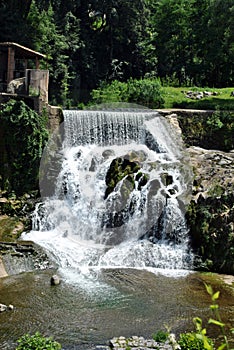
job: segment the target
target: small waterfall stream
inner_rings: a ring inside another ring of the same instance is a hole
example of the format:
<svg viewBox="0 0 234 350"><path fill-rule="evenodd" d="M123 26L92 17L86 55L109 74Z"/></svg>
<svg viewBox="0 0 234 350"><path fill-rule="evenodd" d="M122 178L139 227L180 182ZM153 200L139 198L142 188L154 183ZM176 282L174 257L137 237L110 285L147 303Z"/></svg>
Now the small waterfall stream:
<svg viewBox="0 0 234 350"><path fill-rule="evenodd" d="M92 271L97 271L102 268L124 268L128 267L166 273L177 274L182 270L191 270L193 266L193 255L189 248L188 235L184 214L191 190L191 174L181 142L167 121L155 111L82 111L66 110L64 114L64 122L61 128L62 132L56 135L56 142L50 143L44 153L41 168L41 191L44 195L42 202L37 205L33 221L33 230L24 238L33 240L45 248L58 265L62 273L72 279L77 280L77 274L82 273L88 274Z"/></svg>

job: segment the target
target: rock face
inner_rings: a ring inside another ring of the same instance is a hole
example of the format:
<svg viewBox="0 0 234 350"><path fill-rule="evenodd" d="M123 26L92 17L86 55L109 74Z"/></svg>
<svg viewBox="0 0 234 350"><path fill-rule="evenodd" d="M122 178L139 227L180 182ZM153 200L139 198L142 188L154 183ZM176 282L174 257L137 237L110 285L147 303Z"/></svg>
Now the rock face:
<svg viewBox="0 0 234 350"><path fill-rule="evenodd" d="M33 244L33 242L21 241L15 242L0 242L0 251L4 265L6 271L9 275L16 274L26 271L31 271L35 269L43 269L47 268L52 267L48 257L41 248Z"/></svg>
<svg viewBox="0 0 234 350"><path fill-rule="evenodd" d="M188 150L190 156L190 160L193 168L194 174L193 198L196 202L201 194L203 198L214 197L219 197L223 195L227 195L234 192L234 152L224 152L216 150L206 150L199 147L189 147Z"/></svg>
<svg viewBox="0 0 234 350"><path fill-rule="evenodd" d="M187 212L187 220L190 231L191 243L197 256L196 263L197 269L201 269L225 273L234 274L234 168L233 135L233 118L230 113L226 117L210 112L191 112L185 110L176 112L182 131L182 135L186 144L194 174L192 199ZM175 114L167 116L168 120L178 129L178 124L170 121L175 120L176 116Z"/></svg>
<svg viewBox="0 0 234 350"><path fill-rule="evenodd" d="M191 202L187 213L187 217L190 229L191 241L195 251L198 255L197 264L197 268L232 274L234 273L234 183L234 152L225 152L214 150L206 150L196 147L188 148L194 171L193 198Z"/></svg>

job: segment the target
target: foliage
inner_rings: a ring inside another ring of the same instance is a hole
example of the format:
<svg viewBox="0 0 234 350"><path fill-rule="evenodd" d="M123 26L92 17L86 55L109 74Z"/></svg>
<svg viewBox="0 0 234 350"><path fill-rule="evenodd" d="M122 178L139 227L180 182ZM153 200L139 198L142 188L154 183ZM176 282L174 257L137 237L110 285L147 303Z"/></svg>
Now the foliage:
<svg viewBox="0 0 234 350"><path fill-rule="evenodd" d="M202 319L196 316L193 320L195 327L195 332L183 333L180 334L180 338L178 342L182 350L188 350L186 349L195 350L212 350L216 349L216 348L213 342L207 335L206 328L203 328ZM212 311L213 318L208 319L208 324L214 325L220 328L220 336L222 340L218 346L217 350L230 349L229 343L225 327L226 327L221 318L219 310L219 306L217 303L220 293L220 291L214 292L212 286L205 283L205 287L208 294L210 295L212 303L210 306L210 310ZM229 332L234 333L234 329L232 327Z"/></svg>
<svg viewBox="0 0 234 350"><path fill-rule="evenodd" d="M50 337L50 338L43 337L39 332L37 332L33 335L26 334L17 340L18 344L18 345L15 350L47 350L45 349L52 350L59 350L61 349L61 345Z"/></svg>
<svg viewBox="0 0 234 350"><path fill-rule="evenodd" d="M234 148L234 111L225 111L217 110L213 112L212 111L208 112L202 116L201 114L195 112L188 115L185 110L178 118L182 130L185 143L190 146L197 146L202 147L206 149L218 149L227 152Z"/></svg>
<svg viewBox="0 0 234 350"><path fill-rule="evenodd" d="M181 348L181 350L203 350L207 349L204 347L203 341L202 339L198 339L195 332L190 332L186 333L181 333L178 342ZM211 340L210 341L211 343ZM208 343L209 345L209 342Z"/></svg>
<svg viewBox="0 0 234 350"><path fill-rule="evenodd" d="M92 102L96 103L125 102L138 104L146 107L153 108L157 108L163 105L163 99L161 95L161 87L160 83L158 79L145 78L140 80L134 79L129 79L126 83L122 82L116 80L111 83L107 84L101 84L100 88L92 91Z"/></svg>
<svg viewBox="0 0 234 350"><path fill-rule="evenodd" d="M190 204L186 216L190 230L191 244L196 254L200 257L202 261L198 260L198 268L220 272L224 272L233 274L234 268L234 241L232 225L234 212L233 199L233 194L223 195L218 198L209 197L205 199L200 198L196 204L193 200Z"/></svg>
<svg viewBox="0 0 234 350"><path fill-rule="evenodd" d="M169 334L170 333L160 330L158 331L156 332L158 333L153 334L152 337L156 342L165 343L168 338Z"/></svg>
<svg viewBox="0 0 234 350"><path fill-rule="evenodd" d="M98 89L94 89L91 93L92 98L92 102L96 104L116 102L124 102L126 99L128 87L126 83L115 80L113 82L109 84L105 83L101 83L100 87Z"/></svg>
<svg viewBox="0 0 234 350"><path fill-rule="evenodd" d="M7 190L11 191L14 190L18 195L32 189L37 188L37 180L39 164L46 141L48 137L47 127L47 118L45 114L39 115L28 107L23 101L10 100L10 101L3 105L0 111L0 117L2 122L2 126L4 134L4 146L5 161L4 159L5 168L1 169L3 181L2 187Z"/></svg>
<svg viewBox="0 0 234 350"><path fill-rule="evenodd" d="M99 85L101 81L111 82L117 80L125 82L131 78L139 80L146 76L156 76L160 78L162 83L177 86L203 86L216 87L233 86L234 54L234 26L232 21L234 10L233 0L225 0L225 4L219 0L135 0L131 1L119 0L56 1L34 0L21 1L17 0L1 0L0 5L0 21L2 25L0 35L0 42L8 41L17 42L28 47L46 54L48 58L44 66L50 70L49 98L52 103L67 105L71 104L86 103L89 99L89 93ZM198 101L197 105L209 105L208 101Z"/></svg>
<svg viewBox="0 0 234 350"><path fill-rule="evenodd" d="M233 88L221 88L217 89L213 88L199 88L195 86L183 87L177 87L163 85L162 88L162 95L164 99L164 108L180 108L209 110L232 111L234 110L234 99L231 95ZM202 92L206 91L216 94L211 96L200 99L190 99L186 97L186 91L197 91Z"/></svg>
<svg viewBox="0 0 234 350"><path fill-rule="evenodd" d="M210 310L211 310L214 318L209 318L208 323L219 327L220 329L220 333L222 340L221 344L218 346L217 350L230 349L228 340L225 328L225 325L222 320L220 314L219 309L219 305L217 304L217 300L219 297L220 293L219 291L215 292L213 290L211 285L209 285L205 284L206 290L209 295L210 295L212 303L210 306ZM206 333L206 329L202 327L202 321L199 317L195 317L193 321L195 325L196 331L195 335L197 339L203 343L203 348L201 349L209 350L213 350L215 349L214 345L207 336ZM234 329L230 329L231 332L234 333Z"/></svg>
<svg viewBox="0 0 234 350"><path fill-rule="evenodd" d="M220 329L222 339L223 339L221 344L218 348L218 350L226 349L228 350L230 349L229 344L226 333L225 326L227 326L223 323L219 310L219 306L217 303L220 293L219 291L215 292L213 290L211 285L209 285L205 284L206 290L209 295L210 295L212 302L211 306L210 304L210 309L212 312L214 318L210 318L208 322L210 324L212 324L219 327ZM234 329L229 330L233 333L234 333Z"/></svg>

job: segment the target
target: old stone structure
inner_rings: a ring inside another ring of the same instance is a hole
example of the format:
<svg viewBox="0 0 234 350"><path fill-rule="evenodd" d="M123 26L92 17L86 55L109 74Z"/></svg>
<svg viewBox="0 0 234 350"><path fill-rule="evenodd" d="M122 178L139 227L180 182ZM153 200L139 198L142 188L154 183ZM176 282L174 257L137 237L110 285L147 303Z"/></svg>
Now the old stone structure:
<svg viewBox="0 0 234 350"><path fill-rule="evenodd" d="M44 105L48 103L48 94L49 74L48 70L40 70L40 60L47 57L43 54L37 52L13 42L4 42L0 44L0 102L5 102L11 98L19 98L25 100L26 103L35 110L40 113ZM28 67L34 67L33 69Z"/></svg>
<svg viewBox="0 0 234 350"><path fill-rule="evenodd" d="M41 113L45 107L47 109L49 117L49 129L52 130L58 126L61 118L60 108L49 106L48 101L49 71L40 69L40 61L46 59L46 55L40 53L13 42L4 42L0 44L0 103L6 102L10 99L18 99L22 100L32 109L41 115Z"/></svg>

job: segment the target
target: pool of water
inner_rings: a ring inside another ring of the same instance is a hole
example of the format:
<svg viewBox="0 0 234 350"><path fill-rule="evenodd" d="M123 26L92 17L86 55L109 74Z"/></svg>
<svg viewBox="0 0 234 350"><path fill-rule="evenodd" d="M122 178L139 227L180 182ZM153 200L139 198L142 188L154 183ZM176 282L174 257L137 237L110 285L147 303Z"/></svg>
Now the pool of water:
<svg viewBox="0 0 234 350"><path fill-rule="evenodd" d="M97 344L106 344L111 337L121 335L126 336L139 335L150 337L158 330L168 328L177 334L186 330L193 330L192 317L197 316L202 317L205 325L211 315L209 310L210 300L204 288L204 282L211 284L215 290L221 290L220 301L222 318L229 326L234 323L234 291L231 285L224 284L222 279L217 275L193 273L178 277L169 277L143 270L131 269L110 269L92 270L87 272L68 271L72 274L76 274L77 278L66 279L61 275L62 281L58 286L50 286L50 278L55 271L49 270L23 273L0 279L0 302L6 304L14 304L14 310L0 313L0 349L14 349L17 339L25 333L32 333L39 331L46 336L52 336L61 343L64 349L90 349ZM216 336L215 328L208 327L209 335Z"/></svg>

